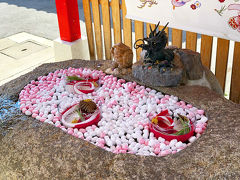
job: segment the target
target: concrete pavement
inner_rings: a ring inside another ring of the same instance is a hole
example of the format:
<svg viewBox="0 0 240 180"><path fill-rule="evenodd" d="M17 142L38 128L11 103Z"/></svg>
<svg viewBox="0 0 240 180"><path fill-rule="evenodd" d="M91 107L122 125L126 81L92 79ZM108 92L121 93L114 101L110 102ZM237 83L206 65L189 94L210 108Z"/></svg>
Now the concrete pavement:
<svg viewBox="0 0 240 180"><path fill-rule="evenodd" d="M42 37L52 40L57 38L59 35L58 25L56 12L55 1L53 0L0 0L0 39L21 32L25 32ZM82 4L81 0L78 1L79 6L79 10L80 20L82 21L81 25L83 26L84 17ZM83 35L85 32L85 26L81 28Z"/></svg>

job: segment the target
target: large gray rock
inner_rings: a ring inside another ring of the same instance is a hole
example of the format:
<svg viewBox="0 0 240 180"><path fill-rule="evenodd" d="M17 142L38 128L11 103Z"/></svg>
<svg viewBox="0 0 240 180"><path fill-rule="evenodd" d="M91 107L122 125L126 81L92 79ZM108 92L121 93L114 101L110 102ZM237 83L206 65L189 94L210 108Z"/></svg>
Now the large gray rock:
<svg viewBox="0 0 240 180"><path fill-rule="evenodd" d="M168 73L163 73L154 68L149 70L144 68L143 64L138 62L133 65L133 76L138 79L142 82L154 86L167 86L188 85L186 86L196 85L205 86L223 96L223 91L217 79L213 73L208 69L202 65L200 53L187 49L180 49L174 46L170 46L165 48L174 50L175 56L173 60L175 67L172 72L168 71ZM146 51L144 49L141 54L140 62L143 62L145 55Z"/></svg>
<svg viewBox="0 0 240 180"><path fill-rule="evenodd" d="M172 70L168 69L167 68L165 72L160 72L158 68L157 67L153 67L150 69L143 64L142 61L139 61L133 65L132 68L132 73L134 77L142 82L147 85L158 86L177 86L182 78L183 69L181 68L175 68Z"/></svg>
<svg viewBox="0 0 240 180"><path fill-rule="evenodd" d="M42 123L17 111L8 116L5 116L5 125L0 124L0 179L239 179L240 175L240 146L239 142L240 136L240 105L231 102L220 96L207 88L198 86L180 86L175 88L159 87L151 87L165 93L175 95L199 108L206 110L209 120L207 128L203 135L191 145L184 150L174 155L170 155L165 157L148 157L126 154L113 154L95 146L83 140L74 137L51 125ZM108 61L90 61L74 60L70 61L42 65L31 72L23 76L0 87L0 101L7 100L15 101L8 106L13 107L18 98L18 94L24 86L32 80L40 76L58 69L70 67L87 67L97 69L105 69L109 68ZM134 79L130 73L129 75L119 77L131 81L135 81L144 86L144 84Z"/></svg>
<svg viewBox="0 0 240 180"><path fill-rule="evenodd" d="M183 64L185 72L186 72L187 78L187 79L191 80L195 80L200 79L203 77L203 68L201 60L201 55L197 52L187 49L178 49L177 52L180 56L180 58Z"/></svg>

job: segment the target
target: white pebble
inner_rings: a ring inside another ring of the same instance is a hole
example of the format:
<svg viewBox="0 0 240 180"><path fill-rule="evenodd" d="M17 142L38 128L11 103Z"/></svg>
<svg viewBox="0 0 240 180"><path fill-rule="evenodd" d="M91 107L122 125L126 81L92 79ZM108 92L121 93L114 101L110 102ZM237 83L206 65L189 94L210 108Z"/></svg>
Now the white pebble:
<svg viewBox="0 0 240 180"><path fill-rule="evenodd" d="M178 142L176 141L178 140L174 139L170 141L169 146L171 147L176 146L174 145Z"/></svg>
<svg viewBox="0 0 240 180"><path fill-rule="evenodd" d="M29 116L29 115L33 114L31 112L27 110L26 112L25 110L25 114Z"/></svg>
<svg viewBox="0 0 240 180"><path fill-rule="evenodd" d="M193 136L189 138L189 142L192 143L197 139L195 136Z"/></svg>
<svg viewBox="0 0 240 180"><path fill-rule="evenodd" d="M176 143L176 147L179 148L183 146L183 143L180 141Z"/></svg>

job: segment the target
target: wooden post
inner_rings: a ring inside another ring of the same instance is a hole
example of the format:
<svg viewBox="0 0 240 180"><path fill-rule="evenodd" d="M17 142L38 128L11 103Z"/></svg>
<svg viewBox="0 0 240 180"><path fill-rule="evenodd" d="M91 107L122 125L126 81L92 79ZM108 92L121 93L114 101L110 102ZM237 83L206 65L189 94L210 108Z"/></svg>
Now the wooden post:
<svg viewBox="0 0 240 180"><path fill-rule="evenodd" d="M78 5L77 0L55 0L57 12L58 20L60 35L61 40L72 42L81 38L80 26L79 19Z"/></svg>

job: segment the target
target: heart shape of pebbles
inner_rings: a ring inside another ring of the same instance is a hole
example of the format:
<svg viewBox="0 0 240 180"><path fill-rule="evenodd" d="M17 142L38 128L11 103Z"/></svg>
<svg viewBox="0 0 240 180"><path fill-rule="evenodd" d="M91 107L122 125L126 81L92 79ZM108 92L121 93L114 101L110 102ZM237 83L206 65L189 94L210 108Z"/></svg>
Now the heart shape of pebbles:
<svg viewBox="0 0 240 180"><path fill-rule="evenodd" d="M139 85L135 82L127 82L123 79L119 79L111 75L105 75L102 71L92 70L85 68L71 68L63 69L50 73L46 76L40 76L37 81L32 81L19 93L20 107L21 111L27 115L31 116L42 122L51 124L76 137L83 139L104 149L116 153L130 153L140 155L164 156L168 154L174 154L182 150L196 140L203 132L206 128L208 118L204 115L204 111L196 108L191 105L179 100L177 96L165 95L160 92ZM173 119L179 114L187 117L195 127L194 134L184 143L175 139L168 141L161 137L157 138L154 135L149 129L151 119L164 110L168 110ZM61 113L68 108L84 99L92 99L97 105L101 111L101 119L98 124L79 129L75 128L68 128L63 125L61 121ZM72 76L74 75L85 78L99 79L100 87L91 93L85 94L75 94L66 90L66 76Z"/></svg>

